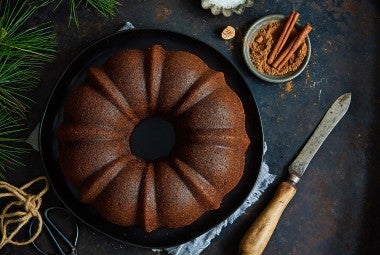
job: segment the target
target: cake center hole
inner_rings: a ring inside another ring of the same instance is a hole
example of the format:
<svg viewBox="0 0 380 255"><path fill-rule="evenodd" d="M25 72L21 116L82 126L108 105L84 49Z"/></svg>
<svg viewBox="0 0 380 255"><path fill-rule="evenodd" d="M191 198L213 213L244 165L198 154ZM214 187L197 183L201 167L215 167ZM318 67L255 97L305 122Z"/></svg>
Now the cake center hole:
<svg viewBox="0 0 380 255"><path fill-rule="evenodd" d="M174 145L175 141L175 132L173 127L171 123L165 120L156 117L152 117L141 121L134 129L130 137L130 145L132 153L133 154L146 160L154 160L159 158L164 157L169 155Z"/></svg>

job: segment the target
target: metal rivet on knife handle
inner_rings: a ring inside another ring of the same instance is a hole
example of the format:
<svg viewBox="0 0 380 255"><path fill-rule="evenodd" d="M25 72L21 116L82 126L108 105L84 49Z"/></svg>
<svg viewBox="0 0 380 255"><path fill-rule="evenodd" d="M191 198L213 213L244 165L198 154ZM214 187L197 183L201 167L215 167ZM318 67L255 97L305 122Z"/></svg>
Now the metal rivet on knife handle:
<svg viewBox="0 0 380 255"><path fill-rule="evenodd" d="M281 182L273 198L269 204L252 225L242 239L239 248L239 253L242 255L260 255L264 250L270 238L273 233L280 218L284 210L296 192L296 186L306 169L312 159L326 138L341 119L347 111L351 100L351 93L347 93L338 98L329 109L312 135L295 160L289 167L289 173L288 182Z"/></svg>

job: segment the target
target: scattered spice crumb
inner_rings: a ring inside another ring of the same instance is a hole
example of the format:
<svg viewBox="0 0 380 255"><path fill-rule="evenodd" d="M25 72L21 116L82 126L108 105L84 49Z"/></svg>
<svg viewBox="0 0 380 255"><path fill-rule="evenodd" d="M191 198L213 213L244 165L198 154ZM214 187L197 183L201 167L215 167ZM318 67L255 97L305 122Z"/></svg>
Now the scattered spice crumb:
<svg viewBox="0 0 380 255"><path fill-rule="evenodd" d="M311 84L312 80L311 78L310 71L309 67L306 67L306 72L305 70L306 75L305 82L307 84Z"/></svg>
<svg viewBox="0 0 380 255"><path fill-rule="evenodd" d="M278 70L267 63L267 59L272 49L279 38L286 22L282 21L276 21L270 23L264 28L260 29L258 33L252 42L250 42L250 56L252 62L259 72L262 72L271 75L283 75L289 72L296 71L300 67L304 60L307 54L307 46L306 41L299 47L295 53L282 68ZM296 35L298 30L294 29L293 30L290 35L288 42L284 47L285 50L289 43L293 41L293 39Z"/></svg>
<svg viewBox="0 0 380 255"><path fill-rule="evenodd" d="M229 50L233 50L235 47L235 46L232 42L228 41L226 41L226 44L229 49Z"/></svg>
<svg viewBox="0 0 380 255"><path fill-rule="evenodd" d="M285 91L289 93L290 92L291 92L293 88L293 84L292 81L290 81L286 83L285 87Z"/></svg>
<svg viewBox="0 0 380 255"><path fill-rule="evenodd" d="M155 13L155 17L156 21L157 21L161 22L166 20L172 13L172 10L168 8L164 7L160 8L157 8Z"/></svg>

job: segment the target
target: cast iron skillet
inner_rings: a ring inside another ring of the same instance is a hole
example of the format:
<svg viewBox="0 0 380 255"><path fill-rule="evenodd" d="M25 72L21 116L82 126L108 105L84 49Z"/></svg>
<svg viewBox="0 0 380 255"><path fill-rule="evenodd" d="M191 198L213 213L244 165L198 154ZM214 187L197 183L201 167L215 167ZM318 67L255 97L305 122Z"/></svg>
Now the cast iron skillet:
<svg viewBox="0 0 380 255"><path fill-rule="evenodd" d="M245 200L254 186L261 165L263 150L263 137L261 121L256 103L245 81L240 73L229 60L216 50L205 43L193 38L173 32L158 30L130 30L114 34L99 41L83 51L67 68L57 83L51 95L44 114L40 129L40 151L43 165L52 187L65 206L77 217L91 227L111 237L132 245L153 248L161 248L175 246L191 240L207 231L223 221L237 209ZM239 96L243 104L246 115L246 128L251 140L251 145L247 152L247 159L244 174L240 182L223 200L220 208L216 210L207 212L193 224L185 227L174 229L160 228L148 234L139 227L123 227L107 222L90 207L79 202L77 192L70 184L66 182L61 172L58 162L58 150L56 132L63 119L63 107L68 96L74 88L84 80L88 68L95 65L100 65L116 51L126 48L148 48L155 44L160 44L167 50L182 50L192 52L201 58L213 69L224 72L227 83Z"/></svg>

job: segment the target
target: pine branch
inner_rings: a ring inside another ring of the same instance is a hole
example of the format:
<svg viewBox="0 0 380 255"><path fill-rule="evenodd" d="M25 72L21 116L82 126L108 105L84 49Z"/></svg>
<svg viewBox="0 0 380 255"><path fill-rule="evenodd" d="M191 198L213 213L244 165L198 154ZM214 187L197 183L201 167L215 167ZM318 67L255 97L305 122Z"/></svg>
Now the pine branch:
<svg viewBox="0 0 380 255"><path fill-rule="evenodd" d="M24 130L19 123L19 119L15 118L11 115L4 109L0 109L0 179L5 179L4 172L7 169L13 169L17 166L23 166L21 159L22 154L28 151L28 149L24 148L24 140L19 138L13 138L13 136Z"/></svg>
<svg viewBox="0 0 380 255"><path fill-rule="evenodd" d="M89 5L105 17L108 17L113 16L116 14L118 6L122 6L121 5L117 0L69 0L69 8L70 12L69 25L70 25L72 21L78 29L79 25L78 12L78 9L81 4ZM55 8L56 9L60 6L63 0L59 0Z"/></svg>
<svg viewBox="0 0 380 255"><path fill-rule="evenodd" d="M32 100L22 94L33 89L38 81L38 77L37 73L33 67L31 67L21 59L17 59L13 60L8 56L0 56L0 108L5 108L22 116L24 116L25 112L29 109L29 104Z"/></svg>
<svg viewBox="0 0 380 255"><path fill-rule="evenodd" d="M0 55L2 56L6 55L17 58L23 58L27 60L33 60L45 62L53 59L54 48L56 45L55 35L51 32L52 28L49 23L40 24L22 31L22 27L25 23L37 10L39 6L33 5L29 5L27 1L16 1L11 8L10 0L6 0L4 4L0 5L1 12L0 13L0 25L1 29L0 40Z"/></svg>
<svg viewBox="0 0 380 255"><path fill-rule="evenodd" d="M32 100L24 94L35 87L39 80L38 70L42 67L45 62L53 60L53 55L56 44L55 36L49 23L45 23L30 27L26 27L26 23L39 8L48 4L53 0L0 0L0 179L5 179L4 172L7 169L13 169L18 166L22 166L21 155L28 151L24 146L24 139L16 138L24 128L18 123L25 118L25 114Z"/></svg>
<svg viewBox="0 0 380 255"><path fill-rule="evenodd" d="M9 111L16 113L21 116L25 116L25 112L29 109L29 104L32 100L25 96L25 92L31 91L38 82L38 76L37 69L42 67L44 62L53 61L53 55L56 44L55 36L49 23L39 24L33 27L25 28L25 24L36 11L39 8L48 4L52 0L42 0L34 1L33 4L20 0L15 1L8 0L0 2L0 109L4 107Z"/></svg>
<svg viewBox="0 0 380 255"><path fill-rule="evenodd" d="M94 8L105 17L112 16L116 15L117 7L121 5L118 1L114 0L87 0L87 4L91 5Z"/></svg>

